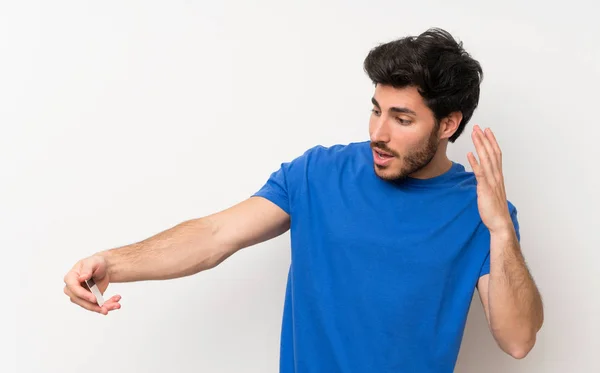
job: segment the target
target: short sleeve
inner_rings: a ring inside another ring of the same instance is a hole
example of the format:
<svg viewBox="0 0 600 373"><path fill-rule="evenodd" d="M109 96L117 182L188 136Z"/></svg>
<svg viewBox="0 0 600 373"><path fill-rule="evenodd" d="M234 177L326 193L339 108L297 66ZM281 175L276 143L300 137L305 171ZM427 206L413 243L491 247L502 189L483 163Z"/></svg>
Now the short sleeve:
<svg viewBox="0 0 600 373"><path fill-rule="evenodd" d="M291 216L293 206L294 196L298 194L306 178L309 159L311 154L321 147L313 147L305 152L300 156L291 161L282 163L278 169L272 173L266 182L257 192L252 195L265 198L274 203Z"/></svg>
<svg viewBox="0 0 600 373"><path fill-rule="evenodd" d="M509 208L511 212L511 217L515 230L517 238L520 242L520 231L519 224L517 216L517 211L515 207L511 204L509 202ZM488 250L487 254L479 275L480 277L486 275L490 273L490 251Z"/></svg>
<svg viewBox="0 0 600 373"><path fill-rule="evenodd" d="M272 173L266 183L255 193L251 196L256 196L265 198L276 204L278 206L288 214L290 214L290 203L288 190L287 175L290 167L290 163L283 163L280 168Z"/></svg>

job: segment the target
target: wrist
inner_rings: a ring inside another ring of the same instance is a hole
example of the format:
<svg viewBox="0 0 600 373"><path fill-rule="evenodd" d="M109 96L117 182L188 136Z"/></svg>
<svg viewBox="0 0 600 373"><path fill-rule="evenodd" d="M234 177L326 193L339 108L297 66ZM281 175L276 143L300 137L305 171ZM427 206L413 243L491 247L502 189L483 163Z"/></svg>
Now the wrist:
<svg viewBox="0 0 600 373"><path fill-rule="evenodd" d="M498 218L493 221L493 225L488 226L488 230L490 231L490 234L501 237L504 236L509 236L514 234L515 230L512 219L509 214L504 215Z"/></svg>
<svg viewBox="0 0 600 373"><path fill-rule="evenodd" d="M492 245L494 247L506 247L510 244L515 242L517 239L516 232L514 226L511 224L510 226L506 226L497 228L493 230L490 230L490 236L492 243L497 243Z"/></svg>
<svg viewBox="0 0 600 373"><path fill-rule="evenodd" d="M490 229L489 228L490 234L490 235L496 237L500 238L504 237L506 238L511 237L515 232L514 227L511 223L510 225L504 225Z"/></svg>
<svg viewBox="0 0 600 373"><path fill-rule="evenodd" d="M512 220L509 216L504 218L496 220L494 225L490 225L488 228L490 235L494 238L503 239L501 238L507 239L512 238L515 234L515 228L513 224Z"/></svg>
<svg viewBox="0 0 600 373"><path fill-rule="evenodd" d="M99 257L104 261L104 262L106 273L111 279L114 277L114 272L115 268L114 264L114 256L112 250L104 250L106 251L101 251L94 254L94 256Z"/></svg>

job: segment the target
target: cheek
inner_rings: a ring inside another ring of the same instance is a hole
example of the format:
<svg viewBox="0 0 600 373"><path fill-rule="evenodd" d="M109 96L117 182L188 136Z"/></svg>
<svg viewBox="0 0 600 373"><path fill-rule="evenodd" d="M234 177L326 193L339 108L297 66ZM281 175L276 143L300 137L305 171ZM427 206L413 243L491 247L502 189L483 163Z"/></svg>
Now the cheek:
<svg viewBox="0 0 600 373"><path fill-rule="evenodd" d="M403 154L408 154L416 149L420 148L422 137L418 134L405 128L399 127L393 134L389 146L393 149L395 149L398 153Z"/></svg>

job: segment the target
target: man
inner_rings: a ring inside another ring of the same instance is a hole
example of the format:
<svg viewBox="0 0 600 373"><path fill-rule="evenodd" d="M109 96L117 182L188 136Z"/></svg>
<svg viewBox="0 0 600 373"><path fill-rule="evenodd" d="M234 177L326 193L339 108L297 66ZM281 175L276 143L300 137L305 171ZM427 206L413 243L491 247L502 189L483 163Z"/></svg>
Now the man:
<svg viewBox="0 0 600 373"><path fill-rule="evenodd" d="M292 258L288 280L281 335L280 372L453 372L473 294L478 289L491 331L501 349L515 358L524 358L533 347L543 320L542 299L525 263L519 244L519 227L515 208L505 197L501 151L492 131L474 126L471 136L478 156L467 154L473 173L446 157L447 144L460 137L478 104L482 69L446 31L432 28L417 37L408 37L375 47L364 60L364 69L375 85L372 113L369 125L370 141L328 147L316 146L274 172L263 187L250 198L223 211L180 224L142 242L105 251L79 261L65 276L65 293L82 308L104 314L120 308L119 296L112 297L101 308L95 302L95 296L80 284L92 276L103 293L109 283L177 278L212 268L239 250L270 239L291 229Z"/></svg>

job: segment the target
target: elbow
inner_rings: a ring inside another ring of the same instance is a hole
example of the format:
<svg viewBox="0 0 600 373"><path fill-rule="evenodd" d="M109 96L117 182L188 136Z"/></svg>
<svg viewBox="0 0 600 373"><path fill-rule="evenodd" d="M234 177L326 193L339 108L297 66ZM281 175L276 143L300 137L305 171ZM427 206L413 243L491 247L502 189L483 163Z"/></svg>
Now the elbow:
<svg viewBox="0 0 600 373"><path fill-rule="evenodd" d="M502 330L498 329L493 330L493 335L499 347L507 354L515 359L524 359L529 354L536 344L538 328L532 326L530 327L521 327L510 331L503 329Z"/></svg>
<svg viewBox="0 0 600 373"><path fill-rule="evenodd" d="M513 358L518 360L523 359L528 355L531 350L532 347L521 347L521 348L509 350L507 353Z"/></svg>
<svg viewBox="0 0 600 373"><path fill-rule="evenodd" d="M505 352L515 359L524 359L530 352L534 347L536 343L537 337L537 333L541 328L543 322L541 319L538 327L529 331L522 336L520 340L516 341L509 345Z"/></svg>
<svg viewBox="0 0 600 373"><path fill-rule="evenodd" d="M523 359L528 356L528 355L535 346L537 339L537 334L542 327L543 321L543 315L536 322L526 325L515 325L510 328L502 328L492 327L492 333L499 347L507 354L515 359Z"/></svg>
<svg viewBox="0 0 600 373"><path fill-rule="evenodd" d="M504 346L503 349L506 353L515 359L524 359L528 355L535 345L536 341L536 336L534 332L529 338L519 341L515 341Z"/></svg>

